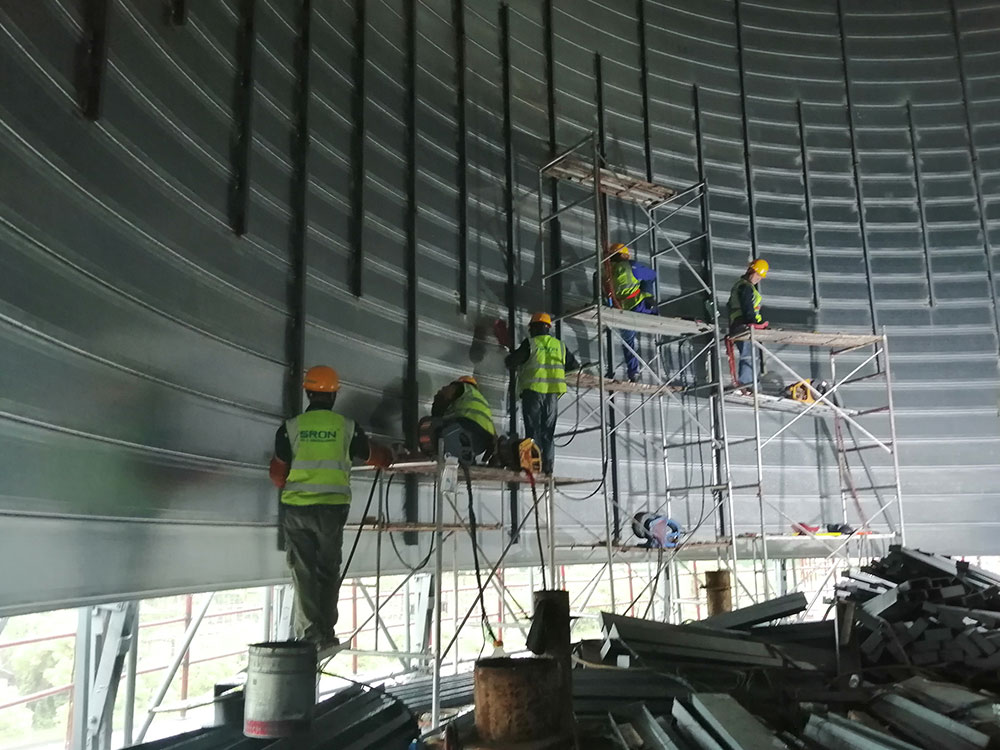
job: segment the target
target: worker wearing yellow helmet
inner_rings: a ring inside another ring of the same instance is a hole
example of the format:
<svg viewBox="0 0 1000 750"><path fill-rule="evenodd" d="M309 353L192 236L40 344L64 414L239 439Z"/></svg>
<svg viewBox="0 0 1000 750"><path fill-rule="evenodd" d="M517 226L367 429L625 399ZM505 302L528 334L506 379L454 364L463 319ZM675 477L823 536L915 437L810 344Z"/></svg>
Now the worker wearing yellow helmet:
<svg viewBox="0 0 1000 750"><path fill-rule="evenodd" d="M479 387L477 379L472 375L463 375L439 389L432 403L431 416L441 421L437 438L442 441L445 454L464 459L479 456L495 444L497 434L489 404Z"/></svg>
<svg viewBox="0 0 1000 750"><path fill-rule="evenodd" d="M614 300L622 309L629 312L656 315L655 301L651 290L656 281L656 274L653 269L634 259L629 248L622 243L615 243L608 249L610 283ZM636 331L631 330L619 330L623 345L623 352L628 379L633 382L638 380L640 375L640 363L638 355Z"/></svg>
<svg viewBox="0 0 1000 750"><path fill-rule="evenodd" d="M280 521L295 591L294 633L297 639L312 641L321 652L339 644L334 630L337 625L343 533L351 501L350 473L352 460L363 460L374 466L385 467L391 463L391 450L369 439L358 423L332 410L341 384L334 368L322 365L310 368L305 374L303 385L309 404L305 412L282 423L275 436L275 446L270 468L271 481L282 490Z"/></svg>
<svg viewBox="0 0 1000 750"><path fill-rule="evenodd" d="M730 337L745 332L749 327L766 328L768 324L760 313L762 297L757 287L758 282L767 276L769 265L766 260L757 259L751 262L746 272L737 281L732 288L729 300ZM735 342L740 354L737 378L737 386L747 389L752 386L754 361L753 346L749 340Z"/></svg>
<svg viewBox="0 0 1000 750"><path fill-rule="evenodd" d="M567 391L565 376L567 371L580 369L575 357L559 339L551 334L551 316L543 311L532 315L528 327L528 337L504 359L506 366L517 373L517 386L520 393L525 436L532 439L539 447L542 458L542 472L552 474L554 461L554 436L556 424L558 398Z"/></svg>

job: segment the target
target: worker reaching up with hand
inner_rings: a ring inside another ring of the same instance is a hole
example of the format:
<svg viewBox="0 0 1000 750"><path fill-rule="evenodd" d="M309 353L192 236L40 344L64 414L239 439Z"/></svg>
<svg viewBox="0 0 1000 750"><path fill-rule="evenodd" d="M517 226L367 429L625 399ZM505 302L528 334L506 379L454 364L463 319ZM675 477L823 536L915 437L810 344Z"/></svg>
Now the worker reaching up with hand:
<svg viewBox="0 0 1000 750"><path fill-rule="evenodd" d="M732 288L728 304L730 325L729 335L734 336L743 333L749 328L765 328L769 325L763 318L760 311L762 302L762 297L756 285L767 276L769 265L766 260L758 259L752 262L743 276L739 278ZM749 339L735 342L740 355L737 376L737 385L747 391L752 387L754 375L754 347Z"/></svg>
<svg viewBox="0 0 1000 750"><path fill-rule="evenodd" d="M614 297L623 310L630 312L657 315L652 289L656 281L656 274L653 269L632 258L628 247L619 242L610 247L608 253L610 282ZM620 334L623 342L623 350L628 380L635 382L640 378L640 364L637 354L636 332L632 330L621 330Z"/></svg>
<svg viewBox="0 0 1000 750"><path fill-rule="evenodd" d="M539 448L542 458L542 472L551 475L554 465L554 436L556 424L558 398L567 391L566 372L580 369L574 356L559 339L551 335L551 315L542 312L532 315L529 325L529 335L520 346L506 357L505 363L508 368L517 372L517 387L520 394L525 432L525 437L532 439Z"/></svg>
<svg viewBox="0 0 1000 750"><path fill-rule="evenodd" d="M322 652L340 643L335 634L338 615L343 534L351 502L351 459L365 461L371 465L386 469L393 459L390 449L369 439L358 424L333 410L340 383L338 373L329 366L314 366L307 371L303 384L309 404L304 413L284 422L277 431L270 471L272 482L281 489L282 516L281 522L295 593L294 633L297 639L311 641Z"/></svg>

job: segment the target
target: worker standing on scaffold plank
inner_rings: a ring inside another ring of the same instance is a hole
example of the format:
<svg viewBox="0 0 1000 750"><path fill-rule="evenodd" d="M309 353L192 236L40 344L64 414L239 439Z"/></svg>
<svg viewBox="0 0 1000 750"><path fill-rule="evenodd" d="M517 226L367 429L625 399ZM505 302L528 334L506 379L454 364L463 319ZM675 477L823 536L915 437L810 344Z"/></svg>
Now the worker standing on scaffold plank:
<svg viewBox="0 0 1000 750"><path fill-rule="evenodd" d="M768 274L769 266L767 260L757 259L752 262L743 276L739 278L732 288L728 304L730 325L729 336L732 337L746 332L748 328L767 328L769 324L763 318L760 313L762 297L756 285ZM752 389L754 373L754 348L750 339L734 342L740 356L735 385L748 395Z"/></svg>
<svg viewBox="0 0 1000 750"><path fill-rule="evenodd" d="M656 280L656 274L654 270L638 261L632 260L629 248L620 243L614 243L608 251L609 280L613 296L623 310L630 312L656 315L655 301L649 289ZM636 354L637 350L636 334L635 330L621 330L620 334L623 342L623 352L629 381L636 382L640 379L640 362Z"/></svg>
<svg viewBox="0 0 1000 750"><path fill-rule="evenodd" d="M517 370L517 387L520 393L525 435L536 443L542 455L542 472L551 475L554 467L554 436L557 418L557 401L567 390L565 372L579 369L579 365L574 356L560 340L550 334L552 320L548 313L541 312L532 315L529 325L529 335L516 350L507 355L505 363L509 370Z"/></svg>
<svg viewBox="0 0 1000 750"><path fill-rule="evenodd" d="M275 453L270 462L270 478L281 490L281 521L295 593L294 633L296 638L314 643L320 652L340 644L335 632L338 616L343 533L351 501L351 459L364 460L374 467L387 468L392 462L392 450L369 439L358 424L332 410L340 385L338 372L327 366L314 366L307 371L302 384L310 404L304 413L282 423L275 436Z"/></svg>

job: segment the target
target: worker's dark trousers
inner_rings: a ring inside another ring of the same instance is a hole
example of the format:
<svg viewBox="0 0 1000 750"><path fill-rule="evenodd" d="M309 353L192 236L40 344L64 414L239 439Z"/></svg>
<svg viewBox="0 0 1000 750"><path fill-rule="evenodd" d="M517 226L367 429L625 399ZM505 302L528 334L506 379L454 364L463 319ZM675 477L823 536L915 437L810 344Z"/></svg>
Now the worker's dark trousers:
<svg viewBox="0 0 1000 750"><path fill-rule="evenodd" d="M338 617L338 601L341 582L340 571L342 556L343 533L349 511L349 505L324 505L300 506L284 505L282 525L284 530L288 565L290 569L295 589L294 636L320 644L333 637Z"/></svg>
<svg viewBox="0 0 1000 750"><path fill-rule="evenodd" d="M552 474L554 462L554 435L556 426L558 398L560 394L544 394L527 390L522 392L521 397L523 419L525 430L525 437L531 438L539 447L542 457L542 469L545 474Z"/></svg>
<svg viewBox="0 0 1000 750"><path fill-rule="evenodd" d="M636 353L638 353L638 349L636 332L631 330L621 330L619 331L623 344L622 348L627 372L627 377L631 380L639 376L641 365ZM643 300L628 312L657 315L657 309L648 304L648 300Z"/></svg>

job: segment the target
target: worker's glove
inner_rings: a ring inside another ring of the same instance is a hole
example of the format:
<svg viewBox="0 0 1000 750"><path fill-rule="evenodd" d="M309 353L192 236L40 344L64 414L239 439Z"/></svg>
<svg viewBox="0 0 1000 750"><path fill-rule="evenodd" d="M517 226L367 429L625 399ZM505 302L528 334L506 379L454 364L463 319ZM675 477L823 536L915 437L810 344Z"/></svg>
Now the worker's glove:
<svg viewBox="0 0 1000 750"><path fill-rule="evenodd" d="M394 459L393 452L389 446L373 441L369 441L369 456L366 462L369 465L379 469L387 469L393 463Z"/></svg>
<svg viewBox="0 0 1000 750"><path fill-rule="evenodd" d="M751 327L755 329L765 329L769 328L769 322L765 321L764 322L751 324Z"/></svg>
<svg viewBox="0 0 1000 750"><path fill-rule="evenodd" d="M272 482L277 488L282 488L286 485L286 480L290 470L290 465L275 456L270 460L269 475Z"/></svg>

